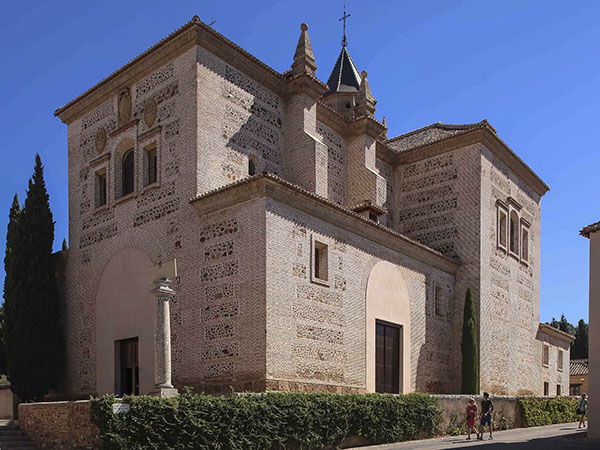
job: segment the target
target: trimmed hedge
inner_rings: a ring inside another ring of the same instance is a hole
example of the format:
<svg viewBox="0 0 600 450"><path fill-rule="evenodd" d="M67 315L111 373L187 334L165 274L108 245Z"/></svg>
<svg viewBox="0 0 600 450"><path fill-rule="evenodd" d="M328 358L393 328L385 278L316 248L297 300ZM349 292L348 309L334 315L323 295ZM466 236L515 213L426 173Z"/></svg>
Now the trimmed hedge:
<svg viewBox="0 0 600 450"><path fill-rule="evenodd" d="M104 450L178 449L224 449L231 450L255 448L260 449L318 449L328 446L338 447L346 436L364 437L374 444L396 442L431 436L438 432L441 412L436 399L425 394L390 395L382 394L352 395L285 393L246 394L219 397L186 392L170 399L148 396L126 397L124 401L132 405L129 413L113 414L112 404L116 401L115 396L106 396L91 400L92 421L98 426Z"/></svg>
<svg viewBox="0 0 600 450"><path fill-rule="evenodd" d="M576 415L577 403L577 398L518 398L518 404L521 411L523 422L523 427L539 426L578 421L580 418Z"/></svg>

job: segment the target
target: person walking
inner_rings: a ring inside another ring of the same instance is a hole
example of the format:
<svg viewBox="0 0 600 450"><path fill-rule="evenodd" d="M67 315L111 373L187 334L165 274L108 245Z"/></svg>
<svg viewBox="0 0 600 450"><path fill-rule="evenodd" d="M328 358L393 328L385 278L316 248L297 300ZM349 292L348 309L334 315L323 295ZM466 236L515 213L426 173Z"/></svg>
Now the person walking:
<svg viewBox="0 0 600 450"><path fill-rule="evenodd" d="M477 412L477 406L474 398L471 398L468 403L466 410L466 426L468 430L468 435L467 440L471 440L471 433L475 433L478 437L478 433L475 427Z"/></svg>
<svg viewBox="0 0 600 450"><path fill-rule="evenodd" d="M577 408L576 414L580 416L579 424L578 428L582 428L583 426L585 429L585 416L587 411L588 405L587 395L586 393L582 393L580 398L578 399Z"/></svg>
<svg viewBox="0 0 600 450"><path fill-rule="evenodd" d="M489 427L489 440L493 440L493 423L492 418L494 406L491 400L489 397L489 393L485 392L483 394L483 399L481 402L480 435L479 433L477 437L479 440L483 440L483 434L485 430L486 423Z"/></svg>

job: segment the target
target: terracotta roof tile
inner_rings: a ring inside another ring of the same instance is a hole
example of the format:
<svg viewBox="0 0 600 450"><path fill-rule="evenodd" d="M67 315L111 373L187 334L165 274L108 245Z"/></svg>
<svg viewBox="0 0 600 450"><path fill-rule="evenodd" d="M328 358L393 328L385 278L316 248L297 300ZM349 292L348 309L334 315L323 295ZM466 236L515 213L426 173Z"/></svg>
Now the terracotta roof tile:
<svg viewBox="0 0 600 450"><path fill-rule="evenodd" d="M589 238L590 234L599 230L600 230L600 221L594 223L584 227L583 229L579 231L579 234L587 238Z"/></svg>
<svg viewBox="0 0 600 450"><path fill-rule="evenodd" d="M588 359L579 359L577 360L571 360L570 363L570 372L569 370L570 375L589 375L589 364Z"/></svg>
<svg viewBox="0 0 600 450"><path fill-rule="evenodd" d="M479 128L490 128L495 134L496 130L485 120L480 122L469 124L445 124L440 122L434 123L425 127L415 130L387 140L386 143L391 149L399 153L430 144Z"/></svg>

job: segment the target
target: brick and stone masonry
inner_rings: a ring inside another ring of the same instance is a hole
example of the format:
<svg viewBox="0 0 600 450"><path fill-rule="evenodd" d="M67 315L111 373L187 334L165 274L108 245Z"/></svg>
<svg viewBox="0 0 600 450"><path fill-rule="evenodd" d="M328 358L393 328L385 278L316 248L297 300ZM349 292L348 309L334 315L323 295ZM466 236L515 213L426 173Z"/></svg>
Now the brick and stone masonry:
<svg viewBox="0 0 600 450"><path fill-rule="evenodd" d="M543 393L544 381L563 385L562 393L568 394L568 370L559 373L557 364L542 365L543 342L549 342L553 356L562 348L567 369L569 336L546 336L539 326L540 202L548 187L509 148L486 121L468 125L435 124L388 140L386 126L374 118L375 104L365 74L351 67L357 82L341 95L318 79L307 29L303 24L291 71L277 72L195 18L55 113L68 126L69 186L69 249L65 275L68 373L63 386L64 395L77 398L117 391L116 341L138 338L139 392L150 393L155 383L154 288L149 273L176 259L175 296L169 301L172 381L176 388L188 386L205 392L281 390L344 392L368 392L376 390L376 320L399 326L398 383L400 392L456 393L460 386L460 340L464 294L472 286L478 313L482 388L498 394ZM499 243L500 207L516 216L517 251ZM133 192L124 193L125 156L134 151Z"/></svg>

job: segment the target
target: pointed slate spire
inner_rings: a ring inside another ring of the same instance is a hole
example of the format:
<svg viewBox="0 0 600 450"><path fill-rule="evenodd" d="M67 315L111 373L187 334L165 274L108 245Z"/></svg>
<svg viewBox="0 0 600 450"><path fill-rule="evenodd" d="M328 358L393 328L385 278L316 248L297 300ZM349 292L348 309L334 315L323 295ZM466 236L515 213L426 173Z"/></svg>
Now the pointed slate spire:
<svg viewBox="0 0 600 450"><path fill-rule="evenodd" d="M370 117L374 117L375 107L376 101L371 92L367 79L367 72L363 71L361 74L361 78L362 78L357 97L357 113L359 116L366 115Z"/></svg>
<svg viewBox="0 0 600 450"><path fill-rule="evenodd" d="M300 75L305 73L311 76L315 76L316 70L317 68L309 37L307 32L308 26L305 22L300 25L301 31L294 57L294 61L291 67L292 69L292 76Z"/></svg>
<svg viewBox="0 0 600 450"><path fill-rule="evenodd" d="M347 47L343 46L341 51L327 82L329 89L326 95L332 94L338 92L358 92L360 85L360 78L358 70L347 50Z"/></svg>

